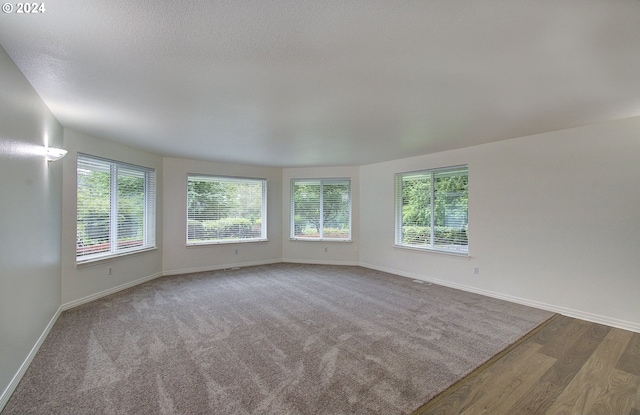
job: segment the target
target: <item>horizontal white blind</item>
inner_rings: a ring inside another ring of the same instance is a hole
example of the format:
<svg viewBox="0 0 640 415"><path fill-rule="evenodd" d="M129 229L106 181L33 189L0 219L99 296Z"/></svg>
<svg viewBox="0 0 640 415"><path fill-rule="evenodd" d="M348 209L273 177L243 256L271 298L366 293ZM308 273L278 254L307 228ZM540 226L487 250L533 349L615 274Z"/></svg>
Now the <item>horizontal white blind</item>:
<svg viewBox="0 0 640 415"><path fill-rule="evenodd" d="M322 238L350 239L350 181L327 181L323 183L323 189L322 193L323 197L322 234Z"/></svg>
<svg viewBox="0 0 640 415"><path fill-rule="evenodd" d="M468 253L468 170L466 166L396 174L395 185L396 224L395 239L396 245L419 247L459 253Z"/></svg>
<svg viewBox="0 0 640 415"><path fill-rule="evenodd" d="M432 174L422 172L395 176L399 183L399 193L395 195L402 198L395 203L399 205L400 215L400 226L397 227L396 240L403 244L416 245L431 245L431 217L432 195L431 184Z"/></svg>
<svg viewBox="0 0 640 415"><path fill-rule="evenodd" d="M79 153L77 163L77 242L76 257L78 262L87 261L155 247L155 171L152 169L100 158Z"/></svg>
<svg viewBox="0 0 640 415"><path fill-rule="evenodd" d="M145 196L145 172L123 168L118 169L117 192L117 235L119 248L130 248L142 246L144 243L144 230Z"/></svg>
<svg viewBox="0 0 640 415"><path fill-rule="evenodd" d="M468 168L451 170L437 171L433 173L434 207L433 215L434 219L433 244L435 248L464 252L468 252L468 239L467 235L468 215Z"/></svg>
<svg viewBox="0 0 640 415"><path fill-rule="evenodd" d="M292 204L291 227L291 237L295 239L326 239L347 240L351 239L351 194L350 179L323 179L319 180L295 179L291 183Z"/></svg>
<svg viewBox="0 0 640 415"><path fill-rule="evenodd" d="M266 212L267 184L265 179L234 178L189 174L187 178L188 193L187 198L188 207L187 212L187 244L193 244L257 240L266 239Z"/></svg>
<svg viewBox="0 0 640 415"><path fill-rule="evenodd" d="M98 255L111 252L111 181L112 173L110 165L78 154L77 170L77 261Z"/></svg>
<svg viewBox="0 0 640 415"><path fill-rule="evenodd" d="M300 181L296 182L292 182L292 238L320 238L321 225L320 220L321 204L320 200L321 194L321 185L320 181Z"/></svg>

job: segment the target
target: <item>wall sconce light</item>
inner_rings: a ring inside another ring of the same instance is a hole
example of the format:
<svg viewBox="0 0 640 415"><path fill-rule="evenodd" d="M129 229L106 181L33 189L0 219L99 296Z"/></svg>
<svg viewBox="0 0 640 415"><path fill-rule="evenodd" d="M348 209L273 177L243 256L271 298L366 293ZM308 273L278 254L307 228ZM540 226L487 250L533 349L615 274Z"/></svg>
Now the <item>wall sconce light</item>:
<svg viewBox="0 0 640 415"><path fill-rule="evenodd" d="M56 161L62 158L67 154L67 150L56 148L51 147L47 147L46 150L46 158L47 162Z"/></svg>

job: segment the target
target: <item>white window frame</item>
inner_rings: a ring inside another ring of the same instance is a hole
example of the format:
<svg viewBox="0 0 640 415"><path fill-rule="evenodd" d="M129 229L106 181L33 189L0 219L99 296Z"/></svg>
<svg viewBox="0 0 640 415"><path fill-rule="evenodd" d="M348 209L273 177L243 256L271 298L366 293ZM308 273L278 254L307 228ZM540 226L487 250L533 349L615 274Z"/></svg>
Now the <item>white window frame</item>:
<svg viewBox="0 0 640 415"><path fill-rule="evenodd" d="M352 232L352 187L350 178L301 178L297 179L291 179L290 186L290 239L298 241L326 241L351 242ZM339 184L341 183L347 183L349 187L348 216L349 226L347 238L324 237L324 202L324 186L329 184ZM295 185L298 183L317 183L320 185L319 204L319 237L301 237L295 235L295 218L296 214L295 209Z"/></svg>
<svg viewBox="0 0 640 415"><path fill-rule="evenodd" d="M468 201L466 214L467 222L465 231L467 235L466 244L452 244L445 246L439 246L435 244L435 229L434 214L430 214L430 239L429 243L423 244L413 244L403 242L403 200L402 196L403 192L403 179L414 176L425 176L430 177L430 190L429 194L430 204L430 212L434 213L434 195L435 191L434 180L435 176L449 173L454 174L457 172L466 172L467 180L469 175L469 170L467 165L459 165L450 167L398 173L395 174L395 192L394 196L395 212L395 236L394 245L397 247L415 249L468 257L469 256L468 231ZM468 199L468 187L467 189L467 201Z"/></svg>
<svg viewBox="0 0 640 415"><path fill-rule="evenodd" d="M110 191L109 226L109 243L108 251L79 255L80 250L91 251L92 244L83 250L82 246L82 237L77 233L76 238L77 243L76 252L76 263L81 264L132 254L156 248L155 232L156 224L156 173L155 169L103 158L82 153L78 153L76 166L77 171L81 169L97 171L109 172ZM142 237L142 245L131 247L120 247L118 241L118 203L117 180L120 170L138 172L144 176L144 189ZM76 181L76 198L77 204L80 181ZM78 219L79 208L76 212L76 232L78 232Z"/></svg>
<svg viewBox="0 0 640 415"><path fill-rule="evenodd" d="M214 175L193 173L187 173L187 191L186 200L187 204L186 241L187 246L194 246L224 244L238 243L259 242L267 241L267 179L263 178L252 178ZM188 189L190 180L194 180L209 181L219 183L243 183L256 185L256 183L261 185L260 231L260 235L256 237L218 238L199 239L190 237L195 231L190 228L190 221L194 220L189 209Z"/></svg>

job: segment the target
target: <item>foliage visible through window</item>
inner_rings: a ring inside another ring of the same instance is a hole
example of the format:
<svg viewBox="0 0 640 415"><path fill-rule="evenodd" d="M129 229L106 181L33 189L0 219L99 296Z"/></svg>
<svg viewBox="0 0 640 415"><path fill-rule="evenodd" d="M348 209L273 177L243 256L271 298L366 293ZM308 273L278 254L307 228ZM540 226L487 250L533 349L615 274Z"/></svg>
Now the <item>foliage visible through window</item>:
<svg viewBox="0 0 640 415"><path fill-rule="evenodd" d="M187 201L188 205L187 220L187 243L192 244L249 241L266 239L266 180L207 176L191 174L187 178L188 192Z"/></svg>
<svg viewBox="0 0 640 415"><path fill-rule="evenodd" d="M292 209L291 238L298 239L326 239L347 240L351 239L351 211L350 180L342 179L325 179L323 180L292 180Z"/></svg>
<svg viewBox="0 0 640 415"><path fill-rule="evenodd" d="M396 245L416 247L468 254L468 167L461 167L396 174Z"/></svg>
<svg viewBox="0 0 640 415"><path fill-rule="evenodd" d="M76 257L78 262L86 261L155 247L155 173L152 169L79 154L77 162L77 242Z"/></svg>

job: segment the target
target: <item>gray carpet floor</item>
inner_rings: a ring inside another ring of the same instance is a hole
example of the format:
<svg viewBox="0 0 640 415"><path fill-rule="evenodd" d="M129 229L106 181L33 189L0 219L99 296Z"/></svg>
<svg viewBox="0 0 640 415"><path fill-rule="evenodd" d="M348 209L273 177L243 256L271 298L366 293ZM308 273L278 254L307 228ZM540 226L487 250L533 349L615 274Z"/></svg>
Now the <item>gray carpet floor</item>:
<svg viewBox="0 0 640 415"><path fill-rule="evenodd" d="M164 277L63 312L1 414L408 414L552 316L553 313L359 267L279 264L230 270Z"/></svg>

